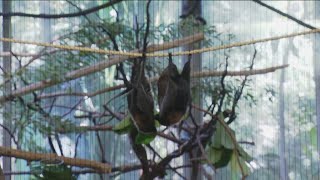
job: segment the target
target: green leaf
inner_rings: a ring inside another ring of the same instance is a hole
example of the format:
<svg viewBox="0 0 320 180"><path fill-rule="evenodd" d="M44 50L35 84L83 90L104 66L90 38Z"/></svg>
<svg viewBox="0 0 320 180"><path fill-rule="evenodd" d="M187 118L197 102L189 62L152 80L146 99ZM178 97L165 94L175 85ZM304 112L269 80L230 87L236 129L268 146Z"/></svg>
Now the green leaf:
<svg viewBox="0 0 320 180"><path fill-rule="evenodd" d="M236 145L239 146L237 148L240 155L246 162L249 162L253 160L253 159L240 145Z"/></svg>
<svg viewBox="0 0 320 180"><path fill-rule="evenodd" d="M246 178L250 173L251 172L249 167L247 163L245 162L243 158L240 157L240 159L239 157L240 163L243 168L243 171Z"/></svg>
<svg viewBox="0 0 320 180"><path fill-rule="evenodd" d="M218 148L218 149L222 147L226 148L227 149L234 149L234 145L232 140L230 136L226 131L222 124L219 122L217 122L216 127L216 131L214 136L213 147ZM234 136L234 132L231 128L227 127L232 133Z"/></svg>
<svg viewBox="0 0 320 180"><path fill-rule="evenodd" d="M311 144L311 145L315 147L316 149L317 145L317 131L316 127L314 127L310 130Z"/></svg>
<svg viewBox="0 0 320 180"><path fill-rule="evenodd" d="M30 178L33 179L42 179L40 175L42 172L42 168L39 161L32 161L30 164L30 170L31 174L35 177Z"/></svg>
<svg viewBox="0 0 320 180"><path fill-rule="evenodd" d="M49 180L57 180L59 179L72 180L75 178L72 175L71 169L64 165L59 165L57 166L45 166L43 169L43 175L44 179Z"/></svg>
<svg viewBox="0 0 320 180"><path fill-rule="evenodd" d="M141 133L139 132L135 139L135 143L138 144L148 144L154 140L156 136L156 134L147 134Z"/></svg>
<svg viewBox="0 0 320 180"><path fill-rule="evenodd" d="M188 109L182 117L181 120L184 120L188 118L189 116L189 111Z"/></svg>
<svg viewBox="0 0 320 180"><path fill-rule="evenodd" d="M159 127L162 125L159 123L159 119L155 118L155 127ZM155 111L154 112L154 117L159 117L159 112Z"/></svg>
<svg viewBox="0 0 320 180"><path fill-rule="evenodd" d="M225 149L223 149L222 152L221 159L217 162L213 164L215 168L219 168L227 166L231 159L232 154L233 150Z"/></svg>
<svg viewBox="0 0 320 180"><path fill-rule="evenodd" d="M238 152L240 157L242 161L246 161L248 162L252 161L253 158L237 143L235 145L230 135L230 133L235 137L235 132L228 126L224 127L220 121L218 121L216 125L216 131L211 143L208 146L206 151L209 157L209 161L217 168L225 167L231 160L232 155L233 156L234 152ZM218 118L222 120L224 119L223 115L221 113Z"/></svg>
<svg viewBox="0 0 320 180"><path fill-rule="evenodd" d="M239 178L239 173L243 178L243 176L246 177L249 175L250 171L250 169L243 158L239 156L238 158L237 155L236 151L233 151L230 163L231 170L231 174L232 180L238 180ZM242 168L242 172L241 170Z"/></svg>
<svg viewBox="0 0 320 180"><path fill-rule="evenodd" d="M214 164L218 162L221 158L223 151L220 149L212 148L212 147L208 149L207 152L208 158L211 164Z"/></svg>
<svg viewBox="0 0 320 180"><path fill-rule="evenodd" d="M155 120L155 127L160 127L161 125L158 120Z"/></svg>
<svg viewBox="0 0 320 180"><path fill-rule="evenodd" d="M63 164L47 164L37 161L33 161L35 162L31 162L30 170L31 170L33 177L30 179L43 180L58 180L62 179L69 180L75 180L75 178L72 174L71 168Z"/></svg>
<svg viewBox="0 0 320 180"><path fill-rule="evenodd" d="M133 126L133 124L132 124L130 115L127 116L117 124L115 125L113 129L114 131L115 132L119 134L125 134L129 132Z"/></svg>
<svg viewBox="0 0 320 180"><path fill-rule="evenodd" d="M207 152L210 163L214 165L214 167L218 169L219 168L227 166L231 158L231 157L233 150L222 148L218 149L211 147Z"/></svg>
<svg viewBox="0 0 320 180"><path fill-rule="evenodd" d="M86 130L84 127L79 127L75 124L69 120L60 121L62 120L58 121L60 122L57 121L55 125L56 127L55 126L56 131L61 131L65 133L77 133L82 132Z"/></svg>

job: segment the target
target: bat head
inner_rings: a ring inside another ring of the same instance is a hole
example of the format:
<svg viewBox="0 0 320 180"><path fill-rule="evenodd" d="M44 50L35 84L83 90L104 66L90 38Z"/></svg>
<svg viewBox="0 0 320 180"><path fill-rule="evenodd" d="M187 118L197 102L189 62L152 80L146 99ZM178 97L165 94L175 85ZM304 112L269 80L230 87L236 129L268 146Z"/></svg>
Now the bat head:
<svg viewBox="0 0 320 180"><path fill-rule="evenodd" d="M183 78L189 82L190 80L190 76L191 66L190 68L191 64L191 55L189 55L188 60L185 64L181 73L182 78Z"/></svg>
<svg viewBox="0 0 320 180"><path fill-rule="evenodd" d="M175 77L179 76L179 72L177 66L173 63L172 59L172 55L173 54L169 53L169 63L167 68L166 69L170 78L177 78Z"/></svg>

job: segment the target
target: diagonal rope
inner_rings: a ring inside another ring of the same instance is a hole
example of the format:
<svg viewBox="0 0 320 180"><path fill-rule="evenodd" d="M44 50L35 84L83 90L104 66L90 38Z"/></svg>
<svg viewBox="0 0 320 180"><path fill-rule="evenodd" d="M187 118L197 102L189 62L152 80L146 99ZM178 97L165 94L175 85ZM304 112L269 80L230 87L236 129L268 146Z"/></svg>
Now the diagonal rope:
<svg viewBox="0 0 320 180"><path fill-rule="evenodd" d="M283 39L310 34L316 33L320 32L320 29L315 29L311 30L305 31L284 35L280 36L275 36L273 37L241 42L226 45L204 48L188 51L174 52L173 51L172 56L179 56L191 54L197 54L211 51L215 51L225 49L229 49L229 48L245 46L258 43ZM111 50L97 49L92 48L75 46L61 45L53 44L49 43L37 42L24 40L20 40L8 38L0 38L0 41L7 42L22 44L26 44L46 47L59 48L57 49L72 50L79 51L96 53L101 54L116 55L120 55L134 57L142 57L142 53L128 52ZM147 53L146 56L149 57L165 57L169 55L166 53Z"/></svg>
<svg viewBox="0 0 320 180"><path fill-rule="evenodd" d="M83 47L76 46L60 45L48 43L38 42L23 40L19 40L7 38L0 38L0 41L7 42L22 44L37 45L35 46L49 47L67 50L72 50L85 52L89 52L101 54L120 55L133 56L137 57L141 56L141 53L125 52L118 51L112 50L97 49L93 48Z"/></svg>

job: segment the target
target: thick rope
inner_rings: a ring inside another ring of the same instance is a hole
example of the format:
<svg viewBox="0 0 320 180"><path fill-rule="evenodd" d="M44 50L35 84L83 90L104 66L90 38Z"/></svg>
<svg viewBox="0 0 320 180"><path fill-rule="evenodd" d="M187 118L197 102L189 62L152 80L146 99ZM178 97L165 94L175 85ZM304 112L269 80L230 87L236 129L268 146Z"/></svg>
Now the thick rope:
<svg viewBox="0 0 320 180"><path fill-rule="evenodd" d="M278 36L267 38L255 40L240 42L232 44L213 47L203 48L189 51L173 52L172 55L175 56L179 56L191 54L197 54L212 51L214 51L236 47L245 46L258 43L277 40L299 36L304 35L316 33L320 32L320 29L313 29L315 30L304 31L296 33L294 33L286 35ZM7 42L22 44L26 44L39 46L56 48L68 50L72 50L102 54L115 55L120 55L134 57L142 57L142 53L127 52L110 50L98 49L83 47L73 46L63 45L59 45L47 43L37 42L31 41L19 40L7 38L0 38L0 41ZM146 53L147 58L148 57L164 57L169 55L166 53Z"/></svg>
<svg viewBox="0 0 320 180"><path fill-rule="evenodd" d="M141 53L124 52L111 50L96 49L92 48L82 47L77 46L59 45L49 43L35 42L33 41L19 40L7 38L0 38L0 41L7 42L22 44L26 44L39 46L56 48L60 49L69 50L74 50L79 51L96 53L101 54L120 55L133 56L137 57L141 56Z"/></svg>

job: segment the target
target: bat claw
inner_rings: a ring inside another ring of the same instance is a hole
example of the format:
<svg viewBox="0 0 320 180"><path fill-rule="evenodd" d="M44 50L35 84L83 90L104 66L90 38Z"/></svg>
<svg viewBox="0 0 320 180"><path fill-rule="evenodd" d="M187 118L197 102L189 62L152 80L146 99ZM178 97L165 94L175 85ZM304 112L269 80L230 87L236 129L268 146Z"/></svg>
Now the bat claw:
<svg viewBox="0 0 320 180"><path fill-rule="evenodd" d="M185 141L179 148L179 150L178 148L180 155L182 153L183 149L188 143L188 141Z"/></svg>

